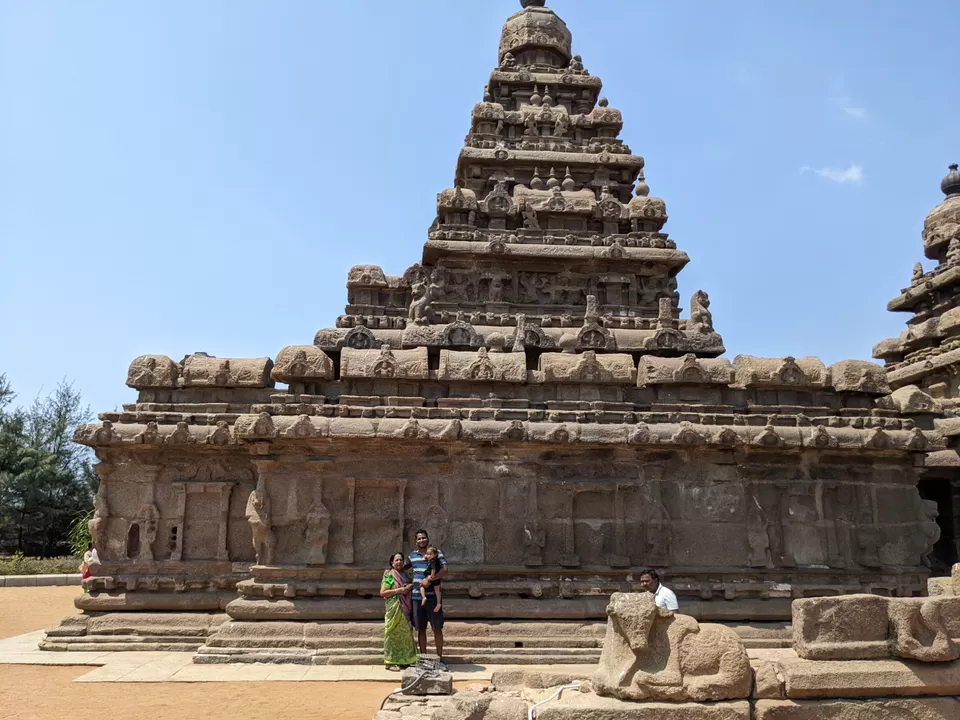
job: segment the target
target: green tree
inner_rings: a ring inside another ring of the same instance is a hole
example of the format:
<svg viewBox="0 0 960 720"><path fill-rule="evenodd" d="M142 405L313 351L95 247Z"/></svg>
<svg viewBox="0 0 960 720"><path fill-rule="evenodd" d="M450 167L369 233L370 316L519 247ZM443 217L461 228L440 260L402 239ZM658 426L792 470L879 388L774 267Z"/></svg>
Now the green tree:
<svg viewBox="0 0 960 720"><path fill-rule="evenodd" d="M9 409L15 396L5 375L0 375L0 549L44 556L71 553L69 538L71 524L90 507L97 480L88 450L73 443L71 437L76 426L90 419L90 410L82 406L80 393L69 383L61 382L50 395L37 399L27 408Z"/></svg>

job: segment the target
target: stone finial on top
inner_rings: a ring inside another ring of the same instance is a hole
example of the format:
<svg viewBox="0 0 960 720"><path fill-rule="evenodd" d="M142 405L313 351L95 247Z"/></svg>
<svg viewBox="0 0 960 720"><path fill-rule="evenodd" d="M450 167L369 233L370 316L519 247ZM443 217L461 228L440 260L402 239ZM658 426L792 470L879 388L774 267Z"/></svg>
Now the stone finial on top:
<svg viewBox="0 0 960 720"><path fill-rule="evenodd" d="M520 0L521 6L525 9L531 7L545 7L546 3L546 0Z"/></svg>
<svg viewBox="0 0 960 720"><path fill-rule="evenodd" d="M958 169L958 164L954 163L949 166L949 173L943 179L941 183L941 191L947 196L956 195L960 194L960 169Z"/></svg>

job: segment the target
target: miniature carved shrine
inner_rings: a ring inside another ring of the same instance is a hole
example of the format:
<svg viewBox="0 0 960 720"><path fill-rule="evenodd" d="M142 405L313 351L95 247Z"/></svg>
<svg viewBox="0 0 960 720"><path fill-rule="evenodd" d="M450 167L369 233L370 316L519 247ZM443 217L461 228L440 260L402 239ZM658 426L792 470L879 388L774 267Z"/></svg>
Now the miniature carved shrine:
<svg viewBox="0 0 960 720"><path fill-rule="evenodd" d="M216 659L314 657L328 620L375 621L383 615L378 585L389 554L411 548L415 529L425 527L451 563L443 594L449 620L603 621L612 592L637 592L641 567L661 568L685 611L703 621L788 621L793 598L860 593L905 597L924 594L929 570L923 562L939 535L935 502L921 499L917 486L926 454L947 447L924 423L896 408L883 367L852 359L827 367L818 358L718 358L725 350L703 291L681 308L676 277L690 259L665 232L666 204L649 193L643 161L619 138L625 122L572 49L568 27L542 2L528 1L504 26L498 60L473 114L452 187L441 192L420 262L396 277L371 264L349 270L346 313L308 344L283 348L274 359L146 356L132 361L127 384L139 391L138 401L78 431L76 440L96 449L101 480L91 529L101 562L76 605L86 612L47 637L50 648L105 627L132 627L159 611L178 611L184 619L172 642L200 645ZM944 259L953 249L931 239L928 251Z"/></svg>

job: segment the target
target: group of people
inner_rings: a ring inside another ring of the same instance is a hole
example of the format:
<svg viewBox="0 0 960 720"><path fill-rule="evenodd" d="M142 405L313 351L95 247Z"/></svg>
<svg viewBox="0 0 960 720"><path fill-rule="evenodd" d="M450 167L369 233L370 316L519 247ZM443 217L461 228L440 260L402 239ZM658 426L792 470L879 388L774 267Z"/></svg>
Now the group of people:
<svg viewBox="0 0 960 720"><path fill-rule="evenodd" d="M417 549L406 556L399 552L391 555L388 568L383 575L380 594L386 602L384 642L384 661L388 670L398 671L416 663L419 653L427 653L427 626L432 628L441 669L446 669L443 660L443 635L444 617L442 603L442 579L447 573L447 563L442 553L435 547L430 545L427 530L419 529L415 536ZM417 645L414 644L413 630L417 632Z"/></svg>
<svg viewBox="0 0 960 720"><path fill-rule="evenodd" d="M443 553L430 544L427 530L418 529L415 536L416 549L407 556L399 552L391 555L388 568L382 578L380 594L385 600L384 663L388 670L398 671L416 663L419 653L425 654L427 650L427 627L432 627L436 650L441 669L446 669L443 659L443 639L444 616L442 598L442 582L448 568ZM654 594L656 606L666 613L675 613L680 609L675 593L662 584L656 570L648 569L641 572L640 585L646 591ZM418 641L414 643L414 630Z"/></svg>

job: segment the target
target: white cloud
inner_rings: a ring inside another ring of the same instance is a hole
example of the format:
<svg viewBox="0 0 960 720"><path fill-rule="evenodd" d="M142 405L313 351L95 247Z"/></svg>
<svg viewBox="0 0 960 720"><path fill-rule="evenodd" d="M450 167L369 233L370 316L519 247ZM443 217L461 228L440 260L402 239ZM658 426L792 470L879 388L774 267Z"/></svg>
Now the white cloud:
<svg viewBox="0 0 960 720"><path fill-rule="evenodd" d="M866 109L861 107L850 107L844 106L842 109L846 114L850 116L858 119L862 119L866 117Z"/></svg>
<svg viewBox="0 0 960 720"><path fill-rule="evenodd" d="M830 102L841 109L847 116L860 120L865 119L867 115L866 108L859 106L848 96L835 96Z"/></svg>
<svg viewBox="0 0 960 720"><path fill-rule="evenodd" d="M819 176L830 180L837 183L852 183L857 184L861 182L864 176L863 167L857 164L851 164L848 168L844 169L825 167L827 168L813 168L806 165L800 169L801 174L811 172Z"/></svg>

